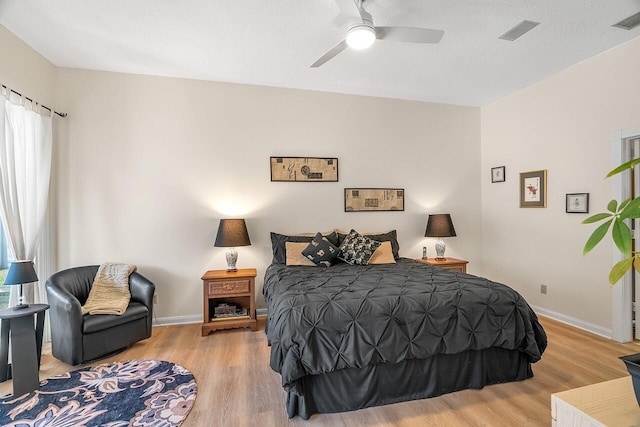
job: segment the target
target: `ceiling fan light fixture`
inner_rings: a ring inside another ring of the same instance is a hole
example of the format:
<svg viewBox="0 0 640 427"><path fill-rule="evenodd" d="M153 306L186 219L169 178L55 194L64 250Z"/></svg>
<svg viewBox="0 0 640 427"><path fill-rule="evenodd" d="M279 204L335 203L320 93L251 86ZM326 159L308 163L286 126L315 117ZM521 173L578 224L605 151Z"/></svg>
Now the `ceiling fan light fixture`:
<svg viewBox="0 0 640 427"><path fill-rule="evenodd" d="M371 46L375 40L376 36L375 29L371 26L365 24L361 24L353 27L348 30L346 37L346 41L348 46L354 49L359 50L365 49Z"/></svg>

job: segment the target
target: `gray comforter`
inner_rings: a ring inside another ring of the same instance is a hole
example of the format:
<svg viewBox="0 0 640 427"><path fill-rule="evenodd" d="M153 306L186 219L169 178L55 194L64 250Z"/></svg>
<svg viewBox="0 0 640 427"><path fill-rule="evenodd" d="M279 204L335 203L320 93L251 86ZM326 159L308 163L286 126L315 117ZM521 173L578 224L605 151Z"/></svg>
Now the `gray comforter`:
<svg viewBox="0 0 640 427"><path fill-rule="evenodd" d="M268 307L267 335L271 350L271 368L281 374L284 389L296 391L296 380L305 376L325 373L353 367L358 368L381 362L400 362L411 359L427 358L440 353L452 354L495 347L523 352L531 363L538 361L546 346L546 336L535 315L522 296L507 286L471 275L458 273L407 259L401 259L395 264L356 266L341 263L328 268L314 267L290 267L280 264L272 264L267 268L263 291Z"/></svg>

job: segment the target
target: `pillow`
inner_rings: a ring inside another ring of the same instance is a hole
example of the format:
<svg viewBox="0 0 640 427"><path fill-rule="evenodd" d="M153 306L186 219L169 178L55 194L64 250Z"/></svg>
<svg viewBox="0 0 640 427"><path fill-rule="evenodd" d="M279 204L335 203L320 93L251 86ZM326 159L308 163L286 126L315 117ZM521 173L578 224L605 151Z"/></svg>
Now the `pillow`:
<svg viewBox="0 0 640 427"><path fill-rule="evenodd" d="M395 259L392 252L391 242L387 241L381 242L381 243L381 244L369 260L368 264L387 264L396 263Z"/></svg>
<svg viewBox="0 0 640 427"><path fill-rule="evenodd" d="M303 236L297 235L293 236L280 234L271 232L271 237L273 257L272 263L279 264L286 264L286 253L285 242L304 242L308 245L314 237L313 235L309 236ZM338 234L334 231L324 235L336 246L338 246Z"/></svg>
<svg viewBox="0 0 640 427"><path fill-rule="evenodd" d="M381 242L388 241L391 243L392 251L393 255L396 260L399 259L399 244L397 240L397 235L396 230L392 230L386 233L370 234L364 234L364 236L377 241ZM340 246L347 234L338 232L338 241L337 245Z"/></svg>
<svg viewBox="0 0 640 427"><path fill-rule="evenodd" d="M286 266L309 266L316 267L316 264L315 264L304 256L301 252L309 245L305 242L298 243L294 242L285 242L286 254Z"/></svg>
<svg viewBox="0 0 640 427"><path fill-rule="evenodd" d="M338 257L344 261L352 265L366 265L376 250L382 243L361 235L354 230L350 230L352 231L345 237L341 246L340 247L340 253Z"/></svg>
<svg viewBox="0 0 640 427"><path fill-rule="evenodd" d="M327 237L322 236L321 232L316 234L316 235L306 248L301 253L308 259L312 261L315 265L329 267L337 257L339 251L337 247L330 242Z"/></svg>

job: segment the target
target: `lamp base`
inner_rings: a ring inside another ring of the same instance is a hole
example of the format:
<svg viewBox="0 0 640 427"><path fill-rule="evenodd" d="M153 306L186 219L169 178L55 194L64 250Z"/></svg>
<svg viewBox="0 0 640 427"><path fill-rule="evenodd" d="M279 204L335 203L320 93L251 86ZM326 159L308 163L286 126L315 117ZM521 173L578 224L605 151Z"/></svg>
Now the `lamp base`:
<svg viewBox="0 0 640 427"><path fill-rule="evenodd" d="M237 271L236 264L238 256L237 250L234 248L229 248L226 252L227 270L225 271L229 272L233 272Z"/></svg>
<svg viewBox="0 0 640 427"><path fill-rule="evenodd" d="M29 307L29 304L19 304L15 306L14 305L13 310L20 310L25 309Z"/></svg>
<svg viewBox="0 0 640 427"><path fill-rule="evenodd" d="M435 259L439 261L441 261L445 260L444 254L446 249L446 245L444 241L441 237L439 237L436 243L435 247L437 255Z"/></svg>

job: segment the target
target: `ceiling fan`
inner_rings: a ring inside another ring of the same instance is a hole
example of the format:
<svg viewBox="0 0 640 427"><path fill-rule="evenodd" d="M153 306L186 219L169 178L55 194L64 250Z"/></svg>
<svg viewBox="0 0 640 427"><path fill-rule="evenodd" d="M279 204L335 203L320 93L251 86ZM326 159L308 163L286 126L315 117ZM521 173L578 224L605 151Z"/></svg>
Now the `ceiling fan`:
<svg viewBox="0 0 640 427"><path fill-rule="evenodd" d="M348 30L345 38L333 47L312 64L310 68L315 68L319 67L330 60L348 47L355 49L364 49L372 45L376 39L383 40L418 43L438 43L443 36L444 31L424 28L392 26L382 26L374 27L372 17L363 7L363 0L335 0L343 14L352 19L354 23Z"/></svg>

